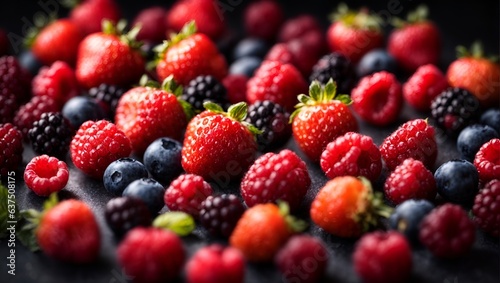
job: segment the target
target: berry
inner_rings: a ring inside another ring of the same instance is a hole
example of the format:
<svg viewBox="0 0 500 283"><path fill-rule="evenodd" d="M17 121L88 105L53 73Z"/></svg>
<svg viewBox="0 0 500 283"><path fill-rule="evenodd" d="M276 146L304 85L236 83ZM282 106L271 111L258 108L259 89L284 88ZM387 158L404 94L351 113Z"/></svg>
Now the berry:
<svg viewBox="0 0 500 283"><path fill-rule="evenodd" d="M101 24L103 20L108 20L114 23L118 22L121 17L121 12L118 5L115 0L88 0L83 2L82 2L72 9L69 16L72 21L77 24L80 29L84 35L100 32L102 26Z"/></svg>
<svg viewBox="0 0 500 283"><path fill-rule="evenodd" d="M27 165L24 172L24 179L26 186L36 194L40 196L48 196L52 193L62 190L67 184L69 177L69 171L65 162L61 161L54 157L50 157L47 155L41 155L33 158Z"/></svg>
<svg viewBox="0 0 500 283"><path fill-rule="evenodd" d="M227 98L231 104L235 104L241 102L246 102L246 89L248 77L244 75L235 75L229 74L222 80L222 84L223 84L227 91Z"/></svg>
<svg viewBox="0 0 500 283"><path fill-rule="evenodd" d="M268 153L258 158L252 166L248 170L241 183L241 194L247 206L251 207L257 204L272 202L276 202L279 200L287 202L292 210L297 209L300 205L311 184L311 180L305 163L292 151L286 149L276 153Z"/></svg>
<svg viewBox="0 0 500 283"><path fill-rule="evenodd" d="M436 97L431 104L431 113L437 127L444 129L447 134L454 136L458 135L462 129L469 125L472 121L476 120L480 113L480 108L479 101L471 93L464 89L458 88L448 88Z"/></svg>
<svg viewBox="0 0 500 283"><path fill-rule="evenodd" d="M392 171L386 180L384 186L384 191L387 198L394 204L399 204L407 200L414 199L424 199L432 201L436 196L437 191L436 184L433 173L428 170L421 161L410 158L405 160Z"/></svg>
<svg viewBox="0 0 500 283"><path fill-rule="evenodd" d="M145 166L154 179L163 184L168 184L182 173L183 169L181 165L181 156L182 144L175 140L168 138L159 138L149 145L144 154L143 160Z"/></svg>
<svg viewBox="0 0 500 283"><path fill-rule="evenodd" d="M396 74L398 70L396 61L386 50L382 49L375 49L366 53L360 60L357 66L356 71L357 77L361 78L377 72L384 71L391 73Z"/></svg>
<svg viewBox="0 0 500 283"><path fill-rule="evenodd" d="M83 96L75 96L67 101L64 105L61 112L64 117L69 121L69 123L74 130L80 128L83 123L87 121L97 121L105 118L106 116L104 110L100 104L94 99L89 97Z"/></svg>
<svg viewBox="0 0 500 283"><path fill-rule="evenodd" d="M314 51L315 46L310 46L315 43L310 43L302 39L295 39L285 43L278 43L273 46L267 54L264 59L270 61L279 61L285 64L291 64L297 68L301 73L305 77L309 76L311 72L313 67L321 56Z"/></svg>
<svg viewBox="0 0 500 283"><path fill-rule="evenodd" d="M466 211L461 208L460 206L448 203L434 209L422 220L419 238L422 244L437 257L444 258L456 258L465 254L473 245L475 238L475 228L474 224L469 218Z"/></svg>
<svg viewBox="0 0 500 283"><path fill-rule="evenodd" d="M479 174L479 178L483 181L487 182L487 181L499 178L500 174L500 158L499 160L500 152L500 139L493 139L481 146L474 159L474 164Z"/></svg>
<svg viewBox="0 0 500 283"><path fill-rule="evenodd" d="M412 251L405 237L395 231L389 232L373 232L362 237L356 244L353 256L354 267L358 275L367 283L390 283L407 282L411 274L412 268Z"/></svg>
<svg viewBox="0 0 500 283"><path fill-rule="evenodd" d="M16 96L13 94L7 94L3 95L0 95L0 124L8 123L12 123L18 107Z"/></svg>
<svg viewBox="0 0 500 283"><path fill-rule="evenodd" d="M146 8L138 12L133 21L132 26L142 26L137 36L137 40L149 42L154 43L159 43L165 39L166 33L166 23L165 18L167 13L166 9L160 6L151 6L153 7Z"/></svg>
<svg viewBox="0 0 500 283"><path fill-rule="evenodd" d="M385 126L393 122L397 119L402 108L402 88L396 77L392 74L384 71L382 71L363 78L353 90L351 95L354 109L362 119L372 124L379 126Z"/></svg>
<svg viewBox="0 0 500 283"><path fill-rule="evenodd" d="M191 258L186 265L187 283L244 283L245 263L243 255L237 249L230 247L224 247L218 244L215 244L200 248Z"/></svg>
<svg viewBox="0 0 500 283"><path fill-rule="evenodd" d="M412 158L420 161L428 168L432 168L437 157L437 153L438 149L435 137L435 131L433 127L426 122L428 121L421 119L415 119L406 122L390 135L384 139L379 148L386 165L389 170L393 170L407 158Z"/></svg>
<svg viewBox="0 0 500 283"><path fill-rule="evenodd" d="M275 38L284 20L284 16L282 8L276 1L263 0L252 3L247 6L244 12L244 24L246 32L251 36L270 41Z"/></svg>
<svg viewBox="0 0 500 283"><path fill-rule="evenodd" d="M128 157L124 157L116 160L110 163L104 172L103 178L103 182L105 189L109 192L114 195L120 196L128 185L134 181L142 178L146 178L149 176L146 167L142 163L137 160Z"/></svg>
<svg viewBox="0 0 500 283"><path fill-rule="evenodd" d="M382 160L380 152L378 148L373 141L371 137L353 132L350 132L338 137L327 145L321 156L320 163L322 169L328 178L332 179L336 177L348 175L353 176L364 176L373 182L378 179L382 170Z"/></svg>
<svg viewBox="0 0 500 283"><path fill-rule="evenodd" d="M491 140L491 139L500 138L499 134L491 127L486 125L475 124L465 127L460 133L457 139L457 149L463 159L467 160L472 162L476 154L479 150L481 146Z"/></svg>
<svg viewBox="0 0 500 283"><path fill-rule="evenodd" d="M448 83L443 73L435 66L431 64L427 64L419 67L411 77L406 82L403 86L403 95L406 101L414 108L420 111L426 111L430 110L432 100L441 93L448 87Z"/></svg>
<svg viewBox="0 0 500 283"><path fill-rule="evenodd" d="M107 202L105 210L105 219L108 226L116 236L122 236L132 229L139 226L147 227L151 225L152 219L148 208L144 202L139 199L130 197L120 197L111 199Z"/></svg>
<svg viewBox="0 0 500 283"><path fill-rule="evenodd" d="M173 282L179 275L185 260L186 254L181 240L177 235L170 231L157 228L149 228L137 227L127 233L125 237L119 245L117 251L117 255L119 263L127 275L133 278L134 282L149 282L153 283L168 282Z"/></svg>
<svg viewBox="0 0 500 283"><path fill-rule="evenodd" d="M0 124L0 176L4 179L9 171L14 171L18 169L22 162L22 155L24 150L22 140L22 135L20 131L13 125L9 123L4 124Z"/></svg>
<svg viewBox="0 0 500 283"><path fill-rule="evenodd" d="M473 220L479 227L481 229L489 234L494 237L498 238L500 235L500 180L492 180L486 184L482 190L477 194L475 198L473 207L472 212L474 216Z"/></svg>
<svg viewBox="0 0 500 283"><path fill-rule="evenodd" d="M20 107L16 114L14 118L14 122L15 126L19 129L25 138L29 137L28 136L28 132L32 127L34 122L38 121L43 113L53 112L57 112L59 108L53 98L45 96L33 96L30 101Z"/></svg>
<svg viewBox="0 0 500 283"><path fill-rule="evenodd" d="M75 166L83 172L93 178L102 178L105 170L110 163L120 158L129 156L131 152L131 147L130 142L123 132L118 129L115 125L105 120L88 121L83 124L76 133L70 144L70 148L71 158Z"/></svg>
<svg viewBox="0 0 500 283"><path fill-rule="evenodd" d="M47 112L42 114L39 120L34 122L32 128L28 131L28 136L31 142L32 147L34 151L39 154L46 154L52 156L63 157L67 153L74 130L71 127L67 121L60 112Z"/></svg>
<svg viewBox="0 0 500 283"><path fill-rule="evenodd" d="M7 96L12 94L15 95L17 104L22 104L29 100L31 94L30 90L31 82L31 76L29 72L21 66L19 62L15 57L11 56L4 56L0 58L0 96Z"/></svg>
<svg viewBox="0 0 500 283"><path fill-rule="evenodd" d="M281 27L278 37L278 42L288 42L297 38L303 39L310 33L314 32L318 32L323 33L321 26L317 19L313 15L309 14L301 14L293 18L287 19ZM322 47L317 49L319 50L323 49Z"/></svg>
<svg viewBox="0 0 500 283"><path fill-rule="evenodd" d="M279 251L276 255L274 261L281 273L285 282L292 282L309 283L320 282L324 275L327 267L329 256L327 249L320 239L309 235L296 235L291 237L283 247Z"/></svg>
<svg viewBox="0 0 500 283"><path fill-rule="evenodd" d="M122 196L127 197L132 197L137 198L141 200L145 203L152 215L156 215L164 206L163 200L163 196L165 192L164 187L158 182L153 179L149 178L142 178L136 180L132 182L127 186L123 192Z"/></svg>
<svg viewBox="0 0 500 283"><path fill-rule="evenodd" d="M125 89L119 87L114 85L101 84L99 86L89 89L88 94L91 97L96 100L105 111L108 115L107 116L114 119L116 109L120 98L122 97L125 92Z"/></svg>
<svg viewBox="0 0 500 283"><path fill-rule="evenodd" d="M200 75L190 81L188 85L183 89L183 93L181 99L188 102L194 109L200 112L204 110L203 104L208 101L218 104L227 109L227 96L225 87L215 78L209 75Z"/></svg>
<svg viewBox="0 0 500 283"><path fill-rule="evenodd" d="M316 80L325 85L330 79L333 79L337 84L340 93L345 94L351 93L351 90L354 85L355 75L355 71L353 63L343 55L334 51L333 53L326 55L322 56L318 61L313 67L312 72L309 78L310 82Z"/></svg>
<svg viewBox="0 0 500 283"><path fill-rule="evenodd" d="M269 49L268 44L263 39L249 37L242 40L238 42L233 51L233 59L235 60L246 57L256 57L261 59L265 56Z"/></svg>
<svg viewBox="0 0 500 283"><path fill-rule="evenodd" d="M440 195L448 201L467 206L471 204L478 190L479 182L479 175L475 166L470 162L463 160L452 160L442 164L436 171L434 175L437 187L437 190Z"/></svg>
<svg viewBox="0 0 500 283"><path fill-rule="evenodd" d="M401 233L412 243L418 243L418 240L420 228L420 224L422 220L434 207L432 203L426 200L421 199L419 200L411 199L403 202L397 206L394 211L391 215L388 222L390 229L396 230Z"/></svg>
<svg viewBox="0 0 500 283"><path fill-rule="evenodd" d="M56 61L49 67L42 67L37 75L33 78L32 85L32 91L34 96L51 96L56 102L60 109L70 98L79 95L79 87L73 70L67 63L60 61Z"/></svg>
<svg viewBox="0 0 500 283"><path fill-rule="evenodd" d="M245 207L237 196L232 194L221 194L223 195L209 196L201 203L200 216L200 224L213 236L218 236L226 238L229 238L237 222L246 209Z"/></svg>
<svg viewBox="0 0 500 283"><path fill-rule="evenodd" d="M165 190L164 199L165 204L169 209L171 211L181 211L189 214L197 218L199 216L201 208L201 203L209 196L213 194L212 187L200 176L189 174L183 174L171 182L170 186Z"/></svg>
<svg viewBox="0 0 500 283"><path fill-rule="evenodd" d="M43 65L39 60L33 53L31 50L22 50L18 57L19 63L21 67L25 69L33 76L37 74Z"/></svg>
<svg viewBox="0 0 500 283"><path fill-rule="evenodd" d="M259 150L265 152L275 149L285 144L291 136L292 132L292 126L289 124L290 114L283 109L280 105L267 100L263 101L258 101L248 107L248 114L245 121L252 124L262 132L257 135L257 142L259 146Z"/></svg>
<svg viewBox="0 0 500 283"><path fill-rule="evenodd" d="M234 75L243 75L247 77L252 77L255 73L255 71L259 68L262 63L262 59L255 57L243 57L234 61L229 67L229 74Z"/></svg>
<svg viewBox="0 0 500 283"><path fill-rule="evenodd" d="M482 114L480 118L480 123L484 125L487 125L493 128L498 132L496 133L500 133L500 109L489 109Z"/></svg>

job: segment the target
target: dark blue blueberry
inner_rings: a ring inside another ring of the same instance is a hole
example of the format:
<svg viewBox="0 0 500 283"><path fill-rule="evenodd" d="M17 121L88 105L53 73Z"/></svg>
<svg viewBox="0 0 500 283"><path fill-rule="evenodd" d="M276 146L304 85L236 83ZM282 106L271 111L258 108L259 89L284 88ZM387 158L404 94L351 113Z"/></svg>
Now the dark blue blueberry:
<svg viewBox="0 0 500 283"><path fill-rule="evenodd" d="M397 206L392 214L389 219L389 225L390 229L396 230L400 232L406 236L413 244L418 243L419 227L420 223L425 216L434 208L433 204L426 200L415 200L411 199L404 202Z"/></svg>
<svg viewBox="0 0 500 283"><path fill-rule="evenodd" d="M465 206L470 206L478 190L479 180L478 172L475 166L471 163L465 160L452 160L442 164L435 172L435 177L438 193L447 201Z"/></svg>
<svg viewBox="0 0 500 283"><path fill-rule="evenodd" d="M164 204L164 195L165 191L164 186L155 180L151 178L142 178L132 182L127 186L123 192L123 196L134 197L142 200L146 204L152 215L156 215L163 208Z"/></svg>
<svg viewBox="0 0 500 283"><path fill-rule="evenodd" d="M83 123L89 120L97 121L106 118L105 112L99 104L92 98L84 96L76 96L67 101L63 107L62 112L63 116L69 121L71 125L74 129L78 129Z"/></svg>
<svg viewBox="0 0 500 283"><path fill-rule="evenodd" d="M457 139L457 148L463 159L465 159L469 161L473 161L476 154L479 150L482 145L492 139L499 137L498 133L491 127L486 125L474 124L463 129L460 133Z"/></svg>
<svg viewBox="0 0 500 283"><path fill-rule="evenodd" d="M264 41L260 39L252 38L247 38L240 41L235 47L233 53L233 59L236 60L245 57L256 57L261 59L265 56L269 49L268 44Z"/></svg>
<svg viewBox="0 0 500 283"><path fill-rule="evenodd" d="M21 66L25 68L27 70L34 76L39 73L40 68L44 65L35 56L31 50L24 50L18 57L19 62Z"/></svg>
<svg viewBox="0 0 500 283"><path fill-rule="evenodd" d="M358 64L357 69L357 74L359 78L366 76L370 74L384 70L393 73L397 73L397 63L395 59L386 51L382 49L376 49L367 53L363 56Z"/></svg>
<svg viewBox="0 0 500 283"><path fill-rule="evenodd" d="M248 77L252 77L256 69L261 65L262 61L260 58L254 57L244 57L237 60L230 65L229 72L231 74L237 74L244 75Z"/></svg>
<svg viewBox="0 0 500 283"><path fill-rule="evenodd" d="M500 133L500 109L489 109L482 114L480 118L480 123L486 125L490 126L496 130L499 135Z"/></svg>
<svg viewBox="0 0 500 283"><path fill-rule="evenodd" d="M159 138L149 145L144 154L144 162L145 166L154 179L165 185L167 185L183 171L181 164L181 156L182 144L175 140L168 138Z"/></svg>
<svg viewBox="0 0 500 283"><path fill-rule="evenodd" d="M115 195L120 196L128 185L134 181L139 179L148 177L148 172L145 166L140 162L132 158L120 158L109 165L106 169L104 173L103 180L104 186L106 190Z"/></svg>

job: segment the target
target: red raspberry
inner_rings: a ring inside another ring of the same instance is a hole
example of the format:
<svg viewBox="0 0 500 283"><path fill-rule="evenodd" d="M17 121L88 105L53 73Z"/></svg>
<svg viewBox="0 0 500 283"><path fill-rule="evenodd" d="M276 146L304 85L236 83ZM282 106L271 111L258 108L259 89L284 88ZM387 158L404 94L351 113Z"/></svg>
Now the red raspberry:
<svg viewBox="0 0 500 283"><path fill-rule="evenodd" d="M299 71L292 64L286 64L276 61L267 61L266 59L256 71L253 77L247 82L247 101L252 104L259 100L271 100L271 101L281 105L289 112L293 112L294 106L298 103L297 98L298 94L307 93L308 87L306 82Z"/></svg>
<svg viewBox="0 0 500 283"><path fill-rule="evenodd" d="M96 178L102 178L105 170L110 163L120 158L129 156L131 152L131 145L130 141L122 131L118 130L114 124L105 120L88 121L81 125L71 142L70 147L71 158L75 166L91 177Z"/></svg>
<svg viewBox="0 0 500 283"><path fill-rule="evenodd" d="M285 64L291 64L297 68L305 77L308 77L311 72L313 67L319 59L319 53L311 51L311 46L306 42L301 39L295 39L285 43L279 43L273 46L266 55L265 60L275 61L279 61Z"/></svg>
<svg viewBox="0 0 500 283"><path fill-rule="evenodd" d="M54 157L50 157L47 155L41 155L33 158L27 165L24 172L24 179L26 186L39 196L49 196L51 193L61 191L66 185L69 178L69 171L65 162L61 161Z"/></svg>
<svg viewBox="0 0 500 283"><path fill-rule="evenodd" d="M137 35L136 39L140 41L144 41L154 43L161 43L166 37L166 23L165 19L167 11L163 7L159 6L154 6L141 10L135 17L132 26L140 26L141 28Z"/></svg>
<svg viewBox="0 0 500 283"><path fill-rule="evenodd" d="M5 95L0 95L0 124L8 123L12 123L15 115L18 108L18 105L16 101L16 96L13 94L7 94Z"/></svg>
<svg viewBox="0 0 500 283"><path fill-rule="evenodd" d="M384 126L394 122L397 118L402 108L402 93L401 86L396 77L392 74L385 71L381 71L365 77L364 77L352 91L351 96L353 103L353 107L362 119L372 124L379 126Z"/></svg>
<svg viewBox="0 0 500 283"><path fill-rule="evenodd" d="M367 178L372 182L377 180L380 175L382 168L382 161L380 151L373 141L371 137L353 132L348 132L328 144L322 154L320 162L321 168L328 178L332 179L338 176L363 176Z"/></svg>
<svg viewBox="0 0 500 283"><path fill-rule="evenodd" d="M32 91L34 96L50 96L55 100L60 110L65 102L71 98L79 94L79 89L74 70L66 63L62 61L56 61L49 67L43 67L33 79L32 84Z"/></svg>
<svg viewBox="0 0 500 283"><path fill-rule="evenodd" d="M399 233L394 231L384 232L377 231L363 236L356 244L353 258L355 270L366 283L391 283L406 282L411 274L412 264L412 255L410 246L404 236Z"/></svg>
<svg viewBox="0 0 500 283"><path fill-rule="evenodd" d="M200 176L192 174L183 174L173 181L171 183L165 192L164 197L165 205L172 211L181 211L190 214L195 217L199 217L202 202L209 196L213 194L213 190L209 183L208 183Z"/></svg>
<svg viewBox="0 0 500 283"><path fill-rule="evenodd" d="M17 170L18 166L21 165L22 159L23 148L22 137L21 132L13 125L9 123L4 124L0 124L0 175L3 179L8 175L9 171Z"/></svg>
<svg viewBox="0 0 500 283"><path fill-rule="evenodd" d="M281 6L275 1L264 0L255 2L246 7L244 14L244 23L247 33L251 36L269 40L274 39L278 32L284 20L284 15Z"/></svg>
<svg viewBox="0 0 500 283"><path fill-rule="evenodd" d="M257 204L275 202L279 200L286 201L292 210L299 207L311 183L311 180L305 162L300 159L295 153L287 149L277 153L268 153L258 158L250 168L241 182L241 194L247 206L251 207Z"/></svg>
<svg viewBox="0 0 500 283"><path fill-rule="evenodd" d="M415 119L406 122L384 140L380 147L380 151L388 169L393 170L407 158L411 158L422 161L423 164L428 168L432 168L435 162L437 155L437 145L435 137L435 131L433 127L429 125L426 120L420 119Z"/></svg>
<svg viewBox="0 0 500 283"><path fill-rule="evenodd" d="M134 282L148 282L152 283L171 282L179 275L185 259L185 251L181 240L177 235L170 231L157 228L149 228L137 227L127 233L125 238L119 245L117 251L118 261L123 268L127 276L133 279Z"/></svg>
<svg viewBox="0 0 500 283"><path fill-rule="evenodd" d="M232 75L230 74L223 79L222 82L227 91L227 95L228 99L231 104L235 104L241 102L246 102L246 94L248 77L244 75Z"/></svg>
<svg viewBox="0 0 500 283"><path fill-rule="evenodd" d="M59 107L56 102L52 97L46 96L33 96L29 102L20 107L14 118L14 123L21 132L24 138L28 138L28 132L32 127L34 122L40 120L43 113L54 112L58 112Z"/></svg>
<svg viewBox="0 0 500 283"><path fill-rule="evenodd" d="M473 245L475 238L475 228L474 224L469 218L466 211L458 205L447 203L431 211L421 222L419 236L420 242L436 256L443 258L456 258L466 253Z"/></svg>
<svg viewBox="0 0 500 283"><path fill-rule="evenodd" d="M430 111L431 101L449 86L446 78L442 72L435 66L431 64L427 64L419 67L416 71L406 82L403 86L403 95L408 104L420 111Z"/></svg>
<svg viewBox="0 0 500 283"><path fill-rule="evenodd" d="M31 95L30 88L31 79L31 74L21 66L16 58L12 56L4 56L0 58L0 96L4 96L13 94L16 98L16 102L19 104L24 103L29 100Z"/></svg>
<svg viewBox="0 0 500 283"><path fill-rule="evenodd" d="M408 158L398 165L385 181L384 192L387 198L394 204L399 204L410 199L425 199L431 201L435 198L437 191L436 184L433 173L427 169L421 161Z"/></svg>
<svg viewBox="0 0 500 283"><path fill-rule="evenodd" d="M316 18L312 15L307 14L303 14L287 20L281 27L278 37L278 42L288 42L294 39L301 38L310 32L315 31L322 32L321 26Z"/></svg>
<svg viewBox="0 0 500 283"><path fill-rule="evenodd" d="M473 219L478 226L483 230L492 236L497 238L500 237L500 180L496 179L491 181L487 183L481 191L476 195L474 203L472 210L474 217Z"/></svg>
<svg viewBox="0 0 500 283"><path fill-rule="evenodd" d="M188 283L244 283L245 263L244 255L237 249L232 247L224 247L218 244L214 244L200 249L194 254L186 265L186 274Z"/></svg>
<svg viewBox="0 0 500 283"><path fill-rule="evenodd" d="M498 179L500 175L500 139L493 139L488 142L482 145L476 155L474 159L474 164L478 171L480 179L485 182L490 181L488 180Z"/></svg>

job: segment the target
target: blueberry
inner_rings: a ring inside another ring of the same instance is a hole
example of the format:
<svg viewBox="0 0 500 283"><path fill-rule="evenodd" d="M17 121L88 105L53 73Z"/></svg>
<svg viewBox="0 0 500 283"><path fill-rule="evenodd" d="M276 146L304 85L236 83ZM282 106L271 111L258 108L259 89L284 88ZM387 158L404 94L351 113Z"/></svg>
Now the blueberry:
<svg viewBox="0 0 500 283"><path fill-rule="evenodd" d="M169 184L172 180L178 176L183 170L181 163L181 154L182 146L180 142L169 138L159 138L149 145L144 154L144 164L154 179L165 185Z"/></svg>
<svg viewBox="0 0 500 283"><path fill-rule="evenodd" d="M389 219L389 227L394 230L398 231L405 235L412 243L418 243L419 227L420 223L425 216L434 208L433 204L426 200L415 200L411 199L404 202L397 206L392 214Z"/></svg>
<svg viewBox="0 0 500 283"><path fill-rule="evenodd" d="M482 145L492 139L499 137L498 133L491 127L486 125L474 124L463 129L460 133L457 139L457 147L458 151L462 156L462 158L467 160L472 161Z"/></svg>
<svg viewBox="0 0 500 283"><path fill-rule="evenodd" d="M31 50L24 50L18 57L19 62L21 66L27 70L34 76L39 73L40 68L44 65L35 56Z"/></svg>
<svg viewBox="0 0 500 283"><path fill-rule="evenodd" d="M103 181L105 189L111 193L118 196L122 194L126 187L132 182L141 178L148 178L148 172L145 166L140 162L132 158L120 158L109 165L104 172Z"/></svg>
<svg viewBox="0 0 500 283"><path fill-rule="evenodd" d="M127 186L123 192L122 196L134 197L140 199L145 203L152 214L155 215L163 208L164 204L163 198L165 191L164 187L160 183L155 180L151 178L142 178L132 182Z"/></svg>
<svg viewBox="0 0 500 283"><path fill-rule="evenodd" d="M491 109L486 111L481 115L480 119L480 123L486 125L490 126L496 130L499 135L500 133L500 109Z"/></svg>
<svg viewBox="0 0 500 283"><path fill-rule="evenodd" d="M470 206L478 190L479 180L478 172L475 166L471 163L465 160L452 160L442 164L435 172L435 177L438 193L448 201L466 206Z"/></svg>
<svg viewBox="0 0 500 283"><path fill-rule="evenodd" d="M230 65L229 72L231 74L237 74L244 75L248 77L252 77L256 69L261 65L262 61L260 58L254 57L244 57L237 60Z"/></svg>
<svg viewBox="0 0 500 283"><path fill-rule="evenodd" d="M268 52L269 48L268 44L264 41L260 39L252 38L245 38L238 43L235 47L233 53L233 59L236 60L245 57L252 57L263 58L266 54Z"/></svg>
<svg viewBox="0 0 500 283"><path fill-rule="evenodd" d="M393 73L397 73L397 63L395 59L386 51L382 49L375 49L365 54L360 61L357 67L357 74L359 78L366 76L370 74L384 70Z"/></svg>
<svg viewBox="0 0 500 283"><path fill-rule="evenodd" d="M99 104L92 98L84 96L77 96L68 100L63 107L62 112L63 116L69 121L71 125L74 129L78 129L83 123L89 120L97 121L106 118L105 112Z"/></svg>

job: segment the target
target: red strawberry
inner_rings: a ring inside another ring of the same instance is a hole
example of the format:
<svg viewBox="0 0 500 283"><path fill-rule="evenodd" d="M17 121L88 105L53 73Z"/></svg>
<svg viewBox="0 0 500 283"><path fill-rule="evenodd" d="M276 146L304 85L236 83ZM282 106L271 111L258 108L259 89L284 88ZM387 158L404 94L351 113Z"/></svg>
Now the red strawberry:
<svg viewBox="0 0 500 283"><path fill-rule="evenodd" d="M165 16L167 12L163 7L159 6L154 6L141 10L135 17L132 26L140 26L141 28L137 36L137 40L150 42L153 43L158 43L165 39L166 35L166 29Z"/></svg>
<svg viewBox="0 0 500 283"><path fill-rule="evenodd" d="M135 40L136 30L135 28L126 35L122 35L124 27L121 23L115 27L109 22L105 22L103 32L94 33L86 37L81 43L79 47L76 66L76 75L80 84L87 89L98 86L103 83L111 85L127 86L138 82L145 69L145 62L138 49L139 45Z"/></svg>
<svg viewBox="0 0 500 283"><path fill-rule="evenodd" d="M430 109L432 100L448 87L448 83L443 73L435 66L431 64L427 64L419 67L411 77L406 82L403 86L403 95L405 99L411 106L420 111L429 111Z"/></svg>
<svg viewBox="0 0 500 283"><path fill-rule="evenodd" d="M155 68L160 82L172 74L176 82L182 85L186 85L193 79L200 75L211 75L220 81L227 75L227 65L224 57L219 52L216 46L212 40L204 34L200 33L196 33L197 28L194 22L190 22L183 27L180 33L171 37L169 41L162 46L158 51L159 62Z"/></svg>
<svg viewBox="0 0 500 283"><path fill-rule="evenodd" d="M249 4L244 11L244 21L245 29L249 35L271 41L275 38L284 20L284 15L281 6L276 1L262 0Z"/></svg>
<svg viewBox="0 0 500 283"><path fill-rule="evenodd" d="M186 266L187 283L244 283L245 263L243 255L237 249L230 247L224 247L218 244L215 244L201 248L196 252L189 261Z"/></svg>
<svg viewBox="0 0 500 283"><path fill-rule="evenodd" d="M365 8L358 11L351 10L344 4L339 5L337 13L334 14L332 19L333 21L327 32L327 41L331 52L339 52L345 56L353 62L357 62L369 51L376 48L382 47L384 43L384 36L380 26L382 20L377 16L371 13Z"/></svg>
<svg viewBox="0 0 500 283"><path fill-rule="evenodd" d="M85 0L80 4L73 8L69 16L72 21L77 24L80 29L83 33L85 35L101 31L102 25L102 20L107 20L112 22L117 23L121 17L121 13L119 7L115 1L116 0Z"/></svg>
<svg viewBox="0 0 500 283"><path fill-rule="evenodd" d="M318 81L314 81L309 88L309 96L303 94L299 95L299 100L298 109L293 113L291 118L293 135L300 149L313 161L319 161L321 154L329 142L342 135L348 132L356 132L358 129L357 121L346 104L350 102L350 98L346 95L337 95L335 82L331 79L325 86L321 86Z"/></svg>
<svg viewBox="0 0 500 283"><path fill-rule="evenodd" d="M397 29L393 30L388 39L388 51L404 69L410 72L414 71L419 67L426 64L432 64L437 65L440 56L441 48L441 38L439 30L434 23L426 19L428 12L427 7L423 6L419 6L416 10L408 15L408 23L398 18L395 22Z"/></svg>
<svg viewBox="0 0 500 283"><path fill-rule="evenodd" d="M34 96L47 96L53 98L60 110L62 108L66 101L73 97L78 95L80 90L74 71L68 64L62 61L56 61L49 67L42 67L37 75L32 79L32 91Z"/></svg>

